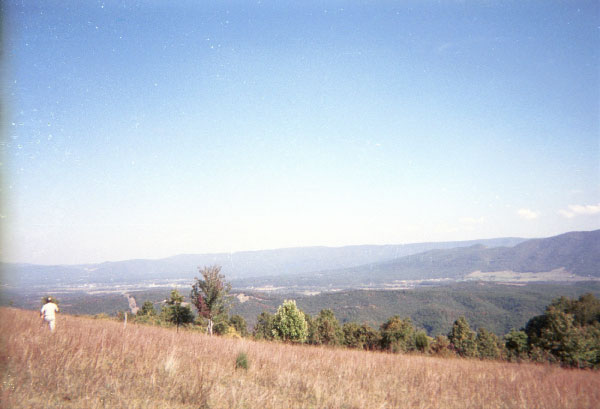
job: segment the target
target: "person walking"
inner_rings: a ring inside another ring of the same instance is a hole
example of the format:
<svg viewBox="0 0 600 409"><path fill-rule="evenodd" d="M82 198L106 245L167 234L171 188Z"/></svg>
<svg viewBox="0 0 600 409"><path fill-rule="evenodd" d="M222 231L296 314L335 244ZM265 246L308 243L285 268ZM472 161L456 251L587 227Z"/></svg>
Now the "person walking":
<svg viewBox="0 0 600 409"><path fill-rule="evenodd" d="M56 316L55 314L59 312L59 308L52 298L53 297L47 297L46 302L41 309L40 316L44 321L48 323L49 328L51 332L54 332L56 324L55 325L56 320Z"/></svg>

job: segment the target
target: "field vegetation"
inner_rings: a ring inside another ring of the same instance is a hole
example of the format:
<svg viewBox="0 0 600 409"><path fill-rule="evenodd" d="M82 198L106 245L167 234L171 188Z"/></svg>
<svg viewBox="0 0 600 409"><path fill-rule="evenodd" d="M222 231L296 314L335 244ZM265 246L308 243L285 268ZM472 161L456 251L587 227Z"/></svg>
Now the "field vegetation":
<svg viewBox="0 0 600 409"><path fill-rule="evenodd" d="M311 408L384 408L403 407L426 408L591 408L600 405L600 375L598 371L562 368L556 365L503 362L366 351L222 337L210 337L197 331L181 330L129 323L125 328L122 322L60 315L56 331L53 335L42 325L36 312L2 308L0 312L0 362L2 375L0 406L10 408Z"/></svg>

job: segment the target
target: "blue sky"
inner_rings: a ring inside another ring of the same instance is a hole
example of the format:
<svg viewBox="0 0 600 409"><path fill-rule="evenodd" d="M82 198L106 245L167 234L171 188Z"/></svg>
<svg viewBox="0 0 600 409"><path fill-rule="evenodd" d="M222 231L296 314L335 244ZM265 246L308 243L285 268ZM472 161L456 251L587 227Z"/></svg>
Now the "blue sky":
<svg viewBox="0 0 600 409"><path fill-rule="evenodd" d="M7 0L4 4L2 186L2 260L49 264L94 262L135 258L159 258L181 253L206 253L312 245L387 244L510 236L543 237L570 231L600 229L600 4L595 1L521 1L281 2L53 1L35 2Z"/></svg>

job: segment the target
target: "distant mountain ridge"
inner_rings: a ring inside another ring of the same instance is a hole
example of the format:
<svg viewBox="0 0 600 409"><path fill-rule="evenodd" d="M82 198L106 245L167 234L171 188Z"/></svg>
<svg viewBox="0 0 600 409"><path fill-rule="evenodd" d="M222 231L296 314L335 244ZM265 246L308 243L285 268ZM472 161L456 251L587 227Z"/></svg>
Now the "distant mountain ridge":
<svg viewBox="0 0 600 409"><path fill-rule="evenodd" d="M490 239L450 242L415 243L396 245L366 245L335 247L305 247L229 253L201 254L184 254L156 260L130 260L78 265L57 265L51 266L27 264L2 263L2 283L14 286L52 286L70 284L130 282L158 279L191 279L198 275L197 267L216 264L221 265L223 272L229 280L243 279L252 277L279 276L286 276L324 270L344 269L356 266L376 264L406 256L434 249L446 249L472 246L477 244L489 247L504 246L513 246L527 240L522 238L499 238Z"/></svg>
<svg viewBox="0 0 600 409"><path fill-rule="evenodd" d="M480 245L465 248L444 250L434 250L414 256L405 257L382 265L392 269L407 269L414 268L417 260L422 267L414 269L421 272L430 271L431 278L450 277L478 270L485 272L493 272L507 270L518 272L546 272L562 268L569 273L581 276L600 277L600 230L585 232L571 232L544 239L531 239L511 247L486 248Z"/></svg>
<svg viewBox="0 0 600 409"><path fill-rule="evenodd" d="M216 264L221 265L226 278L239 287L253 287L269 285L293 288L340 286L347 288L397 282L402 280L461 279L473 272L498 272L502 271L525 272L546 272L558 269L580 276L600 277L600 230L583 232L571 232L548 238L534 239L507 238L453 242L418 243L400 245L372 245L337 247L306 247L230 253L180 255L156 260L131 260L82 265L44 266L21 264L2 264L2 283L17 287L34 286L38 287L83 286L98 284L137 284L154 280L191 280L198 275L197 267Z"/></svg>
<svg viewBox="0 0 600 409"><path fill-rule="evenodd" d="M503 246L490 248L479 244L466 247L459 247L448 249L436 249L402 257L376 264L370 264L335 270L321 271L316 273L284 277L277 281L278 285L305 287L330 285L348 287L370 284L381 284L404 280L451 279L463 279L469 274L477 271L486 272L497 272L508 271L526 273L548 272L562 268L567 273L584 277L600 277L600 230L583 232L571 232L548 238L526 240L512 247ZM258 285L273 285L268 278L254 281ZM248 281L237 283L242 286L250 282Z"/></svg>

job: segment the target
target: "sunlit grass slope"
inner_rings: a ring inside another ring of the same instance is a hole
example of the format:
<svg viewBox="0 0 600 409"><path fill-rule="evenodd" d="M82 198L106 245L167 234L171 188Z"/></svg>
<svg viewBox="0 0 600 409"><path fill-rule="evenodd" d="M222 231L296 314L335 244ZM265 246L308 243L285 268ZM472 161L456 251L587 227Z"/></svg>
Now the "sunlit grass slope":
<svg viewBox="0 0 600 409"><path fill-rule="evenodd" d="M0 354L1 384L0 407L6 408L489 408L591 408L600 406L600 373L549 366L401 355L267 343L207 336L197 333L130 324L124 329L123 323L60 315L56 333L51 334L41 325L36 312L0 308ZM249 362L248 370L234 368L238 352L246 352Z"/></svg>

